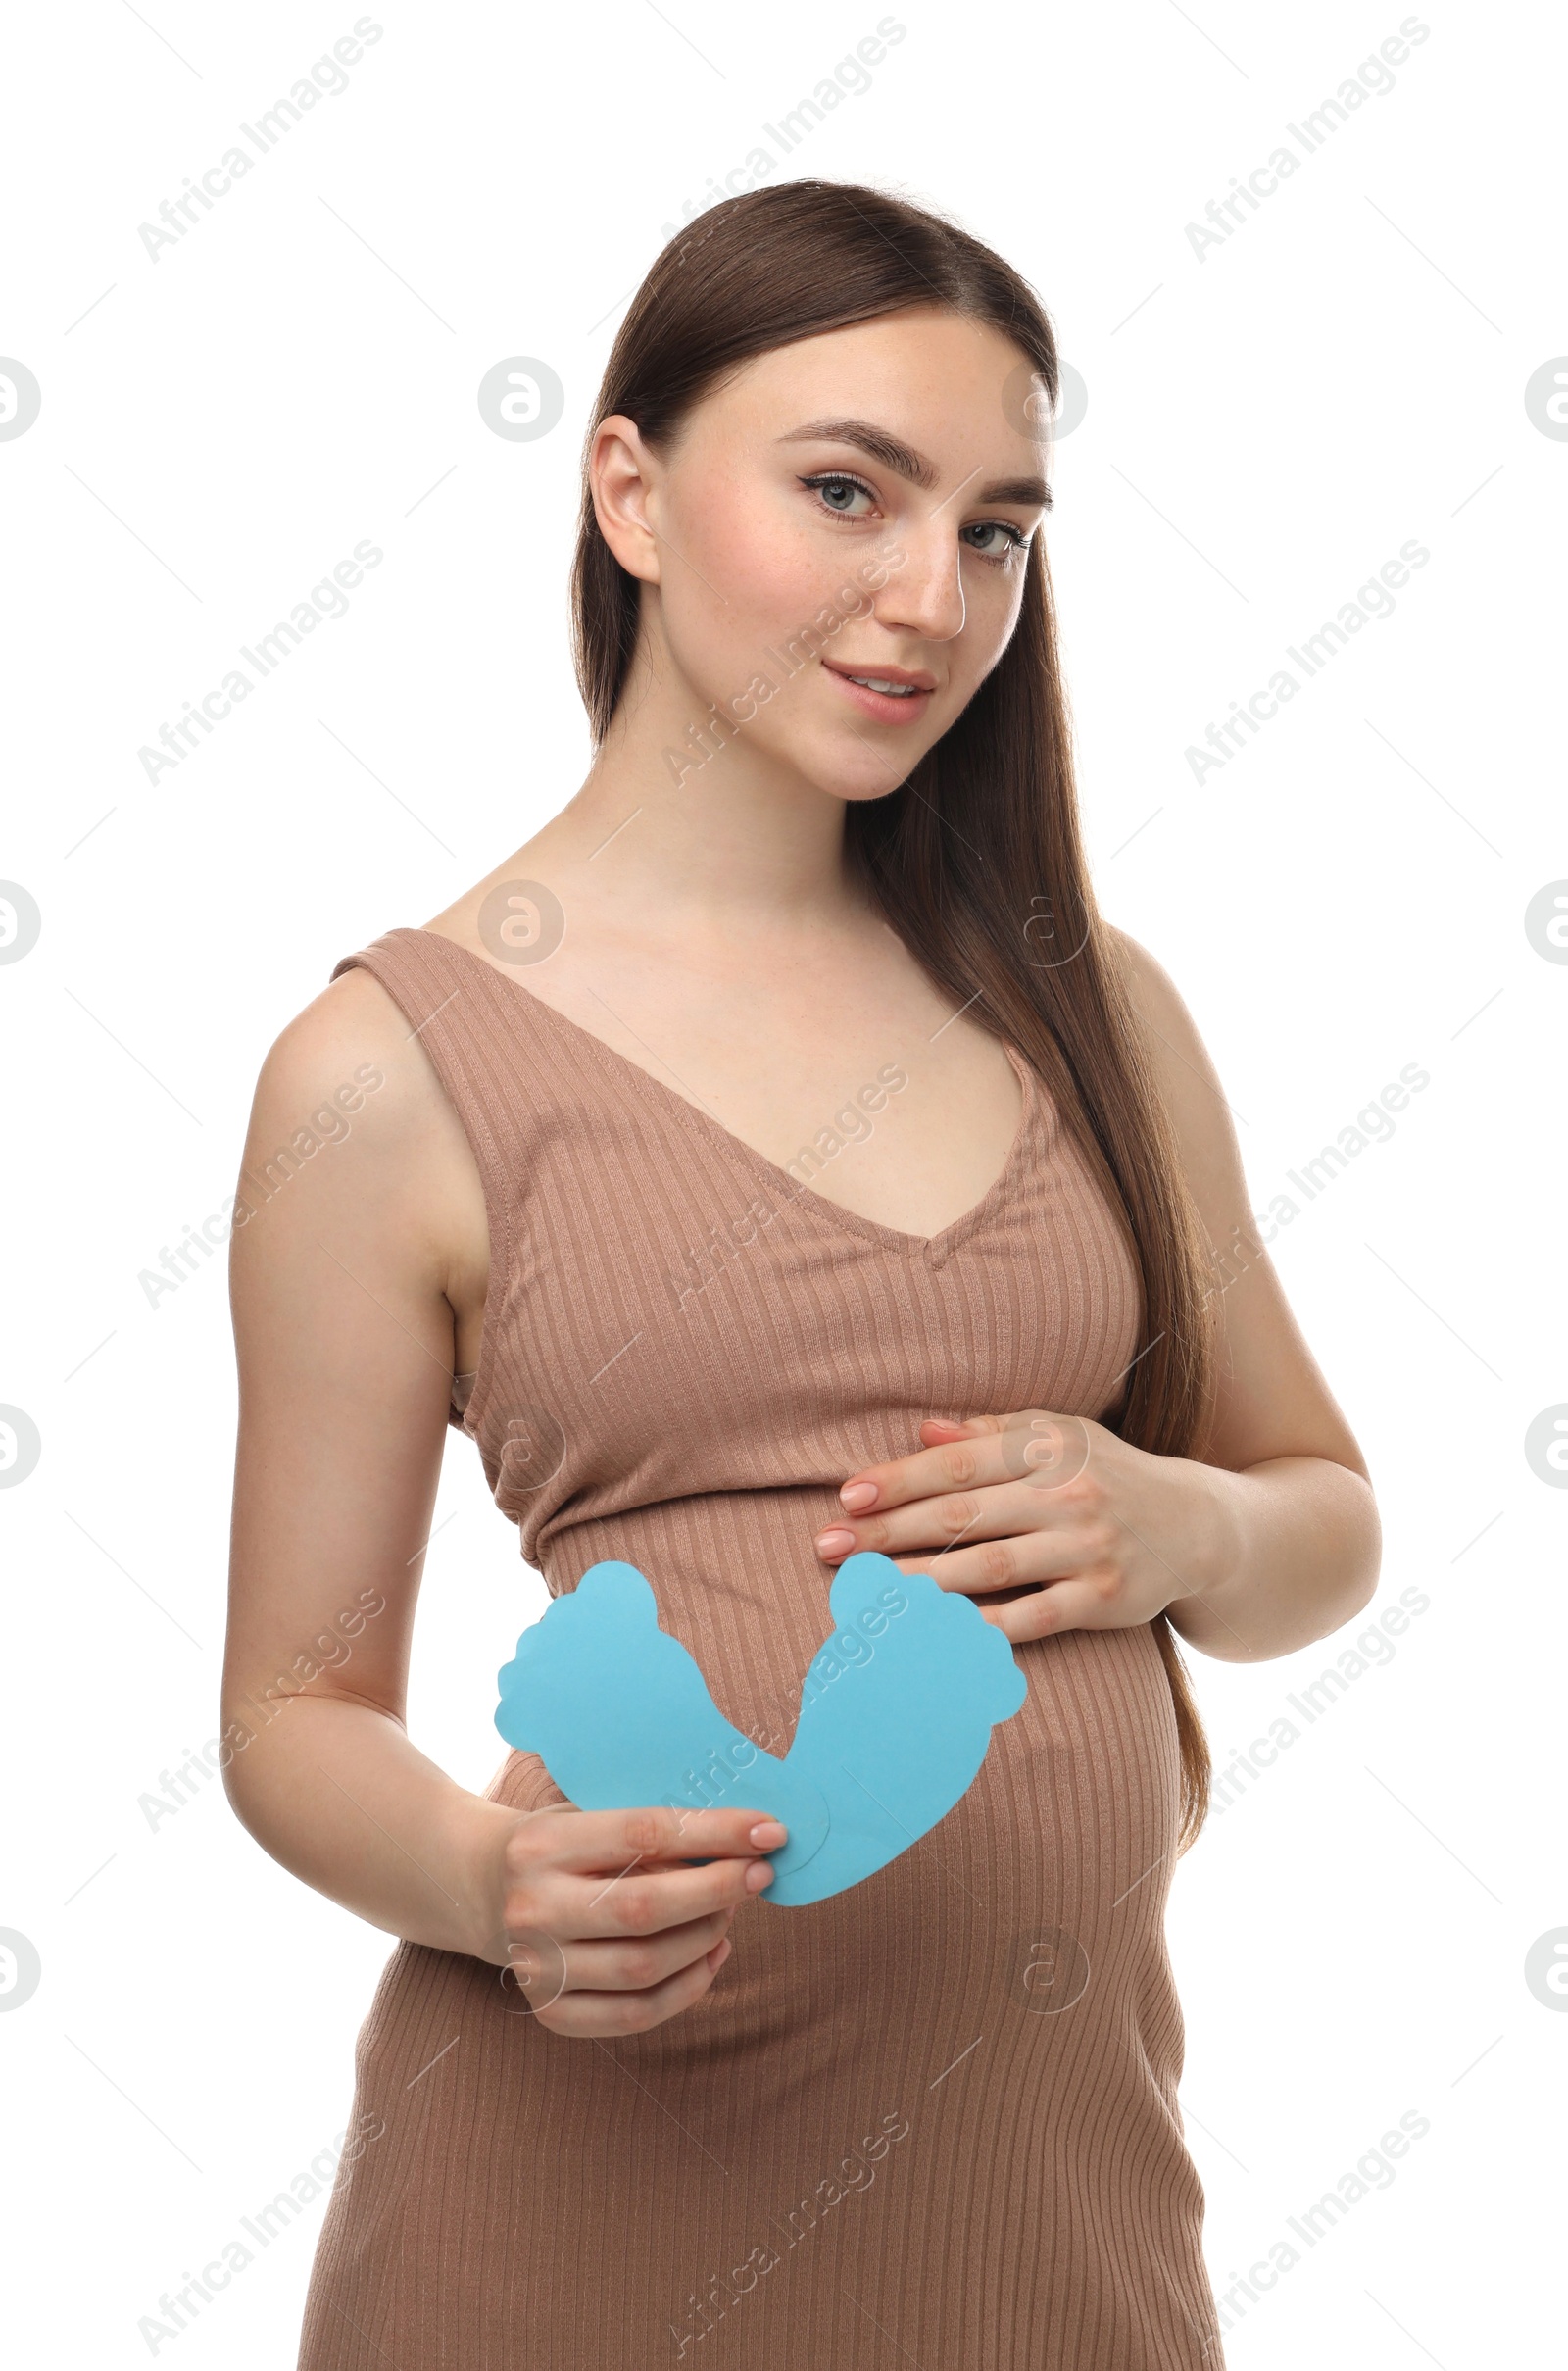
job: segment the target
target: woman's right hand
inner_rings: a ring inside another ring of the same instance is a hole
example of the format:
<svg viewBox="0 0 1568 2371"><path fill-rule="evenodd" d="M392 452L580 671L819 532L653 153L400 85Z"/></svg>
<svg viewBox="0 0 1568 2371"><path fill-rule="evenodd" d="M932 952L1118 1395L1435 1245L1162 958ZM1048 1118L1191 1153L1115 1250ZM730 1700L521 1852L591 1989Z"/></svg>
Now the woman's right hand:
<svg viewBox="0 0 1568 2371"><path fill-rule="evenodd" d="M732 1949L727 1931L735 1909L769 1884L773 1870L762 1854L779 1850L788 1836L784 1825L753 1809L680 1811L668 1806L597 1811L547 1805L522 1815L503 1837L499 1871L501 1949L490 1955L544 2027L570 2036L609 2036L645 2031L689 2007L706 1993Z"/></svg>

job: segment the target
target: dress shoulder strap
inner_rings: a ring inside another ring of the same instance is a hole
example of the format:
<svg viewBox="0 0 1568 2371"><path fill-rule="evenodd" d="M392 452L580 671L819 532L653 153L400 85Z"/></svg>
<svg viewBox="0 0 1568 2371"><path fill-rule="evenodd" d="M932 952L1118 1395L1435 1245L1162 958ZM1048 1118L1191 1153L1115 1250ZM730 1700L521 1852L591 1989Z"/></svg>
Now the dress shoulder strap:
<svg viewBox="0 0 1568 2371"><path fill-rule="evenodd" d="M533 1070L526 1013L497 1008L496 997L508 990L483 962L433 932L400 926L335 963L332 980L354 966L368 969L397 1004L428 1057L468 1136L487 1190L508 1210L517 1170L518 1133L525 1131ZM513 1003L522 1006L524 999L514 992Z"/></svg>
<svg viewBox="0 0 1568 2371"><path fill-rule="evenodd" d="M490 973L487 963L434 932L399 926L338 961L329 976L334 979L355 966L368 970L391 997L417 1037L464 1129L481 1177L487 1211L490 1267L479 1367L475 1374L456 1376L449 1421L472 1433L483 1409L497 1347L493 1323L507 1305L509 1283L515 1274L519 1194L530 1170L530 1147L551 1089L536 1058L545 1052L525 995Z"/></svg>

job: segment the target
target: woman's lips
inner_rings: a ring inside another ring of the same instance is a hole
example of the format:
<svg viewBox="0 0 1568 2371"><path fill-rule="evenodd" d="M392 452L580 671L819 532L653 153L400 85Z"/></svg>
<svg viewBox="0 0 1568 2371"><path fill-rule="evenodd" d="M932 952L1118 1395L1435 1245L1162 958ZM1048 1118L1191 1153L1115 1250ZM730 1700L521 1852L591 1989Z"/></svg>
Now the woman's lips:
<svg viewBox="0 0 1568 2371"><path fill-rule="evenodd" d="M913 687L904 694L877 692L832 666L823 663L823 671L835 680L846 694L873 720L894 724L906 724L921 716L933 696L929 690ZM883 675L878 680L891 680Z"/></svg>

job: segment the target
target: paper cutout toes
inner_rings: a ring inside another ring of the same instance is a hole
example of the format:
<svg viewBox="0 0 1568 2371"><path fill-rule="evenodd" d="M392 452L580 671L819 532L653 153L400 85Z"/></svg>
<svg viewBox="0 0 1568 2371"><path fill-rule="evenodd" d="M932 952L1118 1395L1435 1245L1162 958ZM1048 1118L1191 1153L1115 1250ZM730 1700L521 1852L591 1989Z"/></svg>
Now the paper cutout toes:
<svg viewBox="0 0 1568 2371"><path fill-rule="evenodd" d="M946 1591L929 1574L904 1575L888 1557L867 1551L849 1556L834 1575L829 1603L838 1627L808 1668L798 1728L785 1765L811 1779L831 1811L828 1837L808 1865L795 1873L780 1868L761 1898L787 1906L819 1900L858 1882L889 1862L948 1814L978 1775L993 1728L1024 1704L1028 1684L1007 1640L964 1594Z"/></svg>
<svg viewBox="0 0 1568 2371"><path fill-rule="evenodd" d="M770 1856L775 1878L759 1899L788 1906L824 1899L875 1873L945 1817L967 1791L984 1759L993 1726L1020 1709L1028 1690L1008 1641L964 1594L945 1591L929 1574L906 1575L887 1557L865 1551L844 1560L829 1594L836 1628L808 1667L795 1738L784 1761L766 1754L722 1716L686 1647L659 1626L656 1596L644 1575L624 1561L597 1563L519 1637L516 1655L500 1673L496 1726L509 1745L537 1754L571 1804L590 1811L663 1803L679 1808L743 1807L777 1816L789 1829L789 1841Z"/></svg>
<svg viewBox="0 0 1568 2371"><path fill-rule="evenodd" d="M802 1869L822 1844L828 1829L827 1806L809 1778L764 1752L724 1718L714 1704L699 1667L681 1642L659 1627L657 1600L647 1579L630 1563L604 1560L586 1571L575 1590L557 1599L519 1638L515 1658L501 1670L496 1727L513 1747L540 1754L550 1775L576 1808L591 1810L664 1803L679 1808L752 1808L782 1820L790 1832L787 1844L770 1855L777 1883L784 1871Z"/></svg>

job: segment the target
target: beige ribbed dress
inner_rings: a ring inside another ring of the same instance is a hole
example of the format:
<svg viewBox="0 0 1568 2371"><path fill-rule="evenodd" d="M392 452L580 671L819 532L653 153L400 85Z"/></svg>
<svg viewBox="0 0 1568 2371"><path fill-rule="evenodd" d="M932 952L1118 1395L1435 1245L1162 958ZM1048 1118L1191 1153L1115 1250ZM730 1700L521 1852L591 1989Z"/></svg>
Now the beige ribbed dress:
<svg viewBox="0 0 1568 2371"><path fill-rule="evenodd" d="M870 1878L814 1905L739 1907L731 1956L699 2005L648 2032L611 2041L561 2036L536 2023L505 1970L404 1941L392 1952L358 2043L355 2115L374 2138L338 2173L308 2292L301 2371L1214 2371L1222 2359L1200 2248L1202 2198L1176 2108L1183 2032L1161 1927L1178 1821L1178 1749L1170 1693L1152 1630L1140 1625L1019 1644L1028 1700L996 1730L977 1779L947 1818ZM491 1262L478 1373L449 1420L476 1439L489 1486L556 1596L602 1558L638 1565L727 1717L771 1753L787 1753L807 1664L829 1630L829 1572L811 1546L852 1470L915 1449L922 1417L1039 1408L1109 1415L1139 1346L1139 1284L1123 1240L1036 1073L1009 1048L1025 1092L1022 1123L1004 1172L973 1210L927 1240L841 1210L479 957L433 932L399 927L335 967L368 966L416 1027L472 1143L487 1199ZM522 1808L565 1801L535 1754L511 1753L489 1793ZM470 1686L493 1704L496 1673L476 1662Z"/></svg>

